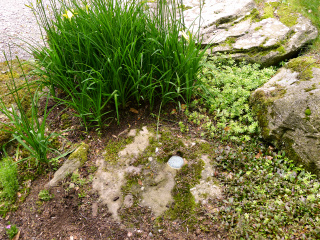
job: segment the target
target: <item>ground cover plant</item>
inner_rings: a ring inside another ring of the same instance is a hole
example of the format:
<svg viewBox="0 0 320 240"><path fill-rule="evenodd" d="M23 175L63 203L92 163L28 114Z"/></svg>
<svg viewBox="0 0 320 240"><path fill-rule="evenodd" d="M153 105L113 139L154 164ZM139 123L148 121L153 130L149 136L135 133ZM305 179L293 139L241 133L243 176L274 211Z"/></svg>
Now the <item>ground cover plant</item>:
<svg viewBox="0 0 320 240"><path fill-rule="evenodd" d="M249 141L253 135L259 133L258 123L249 105L249 99L251 92L269 80L274 75L275 71L274 67L259 69L259 64L250 64L245 62L237 63L233 60L225 57L215 57L206 63L201 73L202 88L198 90L198 95L202 97L197 99L191 104L191 108L186 113L190 121L200 126L204 129L203 136L208 136L212 138L226 139L240 142L245 141ZM199 104L202 104L201 111L199 111ZM196 108L196 111L191 110Z"/></svg>
<svg viewBox="0 0 320 240"><path fill-rule="evenodd" d="M36 68L43 84L50 87L55 100L65 102L64 109L74 108L85 126L97 125L104 134L96 135L91 129L77 134L72 140L76 142L83 140L92 143L90 156L85 166L75 173L53 194L46 190L36 190L29 201L42 200L39 206L26 206L31 215L41 216L48 216L47 222L53 221L61 209L71 215L75 212L77 223L82 224L81 232L91 227L90 237L106 228L112 228L111 236L129 237L129 232L123 233L127 226L111 225L107 210L99 209L99 220L92 217L92 203L98 199L89 193L92 174L96 169L94 157L99 148L114 147L110 156L117 155L117 144L131 140L122 138L122 129L111 134L104 124L110 110L131 107L134 101L138 109L138 103L146 102L151 106L157 107L157 99L163 98L164 103L172 99L192 101L190 107L171 105L162 108L161 116L169 117L158 124L163 143L154 140L151 146L153 157L157 148L168 155L178 148L192 155L208 154L215 172L214 177L224 190L224 200L210 202L214 208L209 211L206 207L195 203L189 189L199 182L201 163L186 165L176 177L175 202L162 219L140 217L144 212L134 212L134 217L127 219L141 228L141 223L147 222L152 226L148 228L155 238L165 236L169 239L174 232L193 239L212 236L218 232L217 238L257 239L318 239L320 231L319 207L320 203L319 189L320 184L316 177L288 159L284 153L261 141L256 120L250 109L248 101L251 92L269 79L275 72L275 68L261 68L256 64L236 63L229 59L214 59L202 68L195 42L188 46L187 38L179 37L178 30L171 33L164 28L157 39L156 31L147 38L141 33L131 43L114 39L117 48L102 49L101 42L107 40L111 30L109 25L104 25L108 31L102 36L93 36L94 31L101 31L100 26L107 19L127 27L115 35L132 41L132 36L125 31L134 27L138 32L145 27L129 21L131 13L136 17L141 13L144 20L153 22L145 14L146 5L138 5L138 12L126 4L128 12L123 13L117 6L108 6L124 18L101 18L99 10L82 2L78 4L72 1L71 5L67 5L53 13L54 21L44 16L44 6L38 5L39 17L48 31L49 46L34 52L38 60ZM11 92L16 100L17 111L9 111L3 106L2 110L16 126L10 131L23 148L30 149L28 155L41 162L50 161L43 149L49 146L51 131L60 130L51 128L47 133L46 122L52 124L55 120L37 112L37 95L28 92L36 101L31 102L31 112L26 112L16 89L12 87ZM16 156L0 159L0 210L4 208L3 203L11 205L23 189L24 180L22 176L25 169L36 169L39 165L18 161L20 152L17 147ZM201 138L198 151L185 147L179 140L182 136L189 140L193 137ZM32 227L47 236L55 233L47 230L49 224ZM126 122L128 127L148 116L137 115L132 122ZM102 92L110 85L119 85L119 89ZM13 237L18 231L14 224L13 226L8 235ZM140 190L142 176L138 176L135 183ZM92 21L92 29L84 22L89 16ZM188 49L183 56L177 55L178 50ZM19 227L23 224L17 215L15 222ZM188 71L190 61L194 60L193 70ZM147 157L143 156L142 163L149 163ZM52 176L52 172L45 176L44 182ZM51 205L62 208L48 210ZM6 214L9 208L5 208L0 214ZM144 45L151 47L139 52ZM183 45L171 46L176 41ZM114 80L108 79L105 73L109 74ZM171 72L162 66L173 68ZM109 59L106 54L114 54ZM178 59L177 66L172 63ZM142 66L150 64L149 69ZM127 209L131 215L133 209ZM79 27L84 32L77 32ZM152 44L158 48L151 49ZM163 126L168 125L166 132ZM98 6L104 1L98 1ZM23 202L19 196L19 203ZM14 219L14 212L10 217ZM121 63L115 67L116 62Z"/></svg>
<svg viewBox="0 0 320 240"><path fill-rule="evenodd" d="M92 125L102 128L107 115L111 110L110 105L118 112L119 108L124 108L131 104L146 103L152 109L159 100L163 103L178 99L186 102L190 101L193 88L197 84L196 75L201 65L201 61L203 53L197 46L196 39L190 35L186 38L180 36L184 30L183 19L176 20L178 14L182 15L181 2L156 1L157 7L150 9L146 2L130 1L121 2L114 0L109 1L99 0L90 5L85 1L51 1L50 2L51 13L47 11L41 0L36 6L30 6L34 11L40 25L44 30L47 46L32 49L39 68L45 76L44 84L50 87L53 95L58 88L65 96L56 98L76 110L85 127Z"/></svg>

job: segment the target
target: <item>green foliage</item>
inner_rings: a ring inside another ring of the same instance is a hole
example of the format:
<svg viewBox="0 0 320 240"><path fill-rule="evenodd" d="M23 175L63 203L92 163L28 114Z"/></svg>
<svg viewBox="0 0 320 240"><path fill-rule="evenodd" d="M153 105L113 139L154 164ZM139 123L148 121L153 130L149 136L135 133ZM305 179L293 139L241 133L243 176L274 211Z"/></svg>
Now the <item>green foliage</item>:
<svg viewBox="0 0 320 240"><path fill-rule="evenodd" d="M44 201L49 201L54 197L53 193L52 196L49 191L50 190L48 190L44 189L46 190L41 190L38 195L39 200Z"/></svg>
<svg viewBox="0 0 320 240"><path fill-rule="evenodd" d="M16 225L15 224L11 225L9 221L8 224L6 227L6 234L8 235L9 239L13 239L17 234L18 233L18 229Z"/></svg>
<svg viewBox="0 0 320 240"><path fill-rule="evenodd" d="M50 0L53 18L49 14L42 2L38 2L35 7L31 6L41 26L45 30L48 47L32 48L34 55L38 60L39 71L46 76L43 81L54 92L57 88L62 90L67 97L58 99L76 110L83 123L86 127L93 124L103 127L106 116L111 110L110 105L114 105L117 112L120 107L126 107L129 102L147 102L152 109L156 100L160 99L164 103L182 98L186 102L190 101L195 82L196 74L201 66L200 62L203 54L197 46L196 41L193 36L185 34L181 37L180 31L184 29L183 19L178 21L176 16L184 10L180 5L172 8L167 1L159 0L155 9L147 7L146 2L130 1L121 2L116 0L98 0L92 5L87 5L85 1L58 1L61 6L57 7L56 0Z"/></svg>
<svg viewBox="0 0 320 240"><path fill-rule="evenodd" d="M246 141L250 140L250 135L258 132L258 124L252 113L248 102L251 92L271 78L275 71L272 67L260 69L258 64L248 64L244 62L237 64L231 59L214 58L212 61L207 63L203 71L201 81L204 87L199 90L199 95L204 98L193 102L193 106L196 106L199 111L190 112L186 111L189 120L205 129L204 134L211 138L218 137L224 139L230 139L236 141ZM206 112L210 112L211 116L207 116ZM199 108L202 104L206 108Z"/></svg>
<svg viewBox="0 0 320 240"><path fill-rule="evenodd" d="M35 92L31 90L38 83L29 81L23 72L25 84L19 87L17 87L11 67L8 60L8 65L11 75L11 84L7 83L7 87L10 95L13 97L15 104L12 104L10 109L1 98L0 99L0 111L7 117L8 121L4 121L0 123L3 125L2 131L9 133L30 153L30 157L36 159L38 166L38 162L48 163L47 154L50 151L56 151L49 147L52 138L58 135L57 133L46 134L46 120L48 116L47 106L49 98L50 97L46 96L47 101L46 102L42 118L40 120L40 116L38 107L41 96L38 91ZM31 97L31 107L28 108L24 106L23 102L25 97ZM23 88L25 93L22 97L19 92ZM20 62L21 70L23 71L23 69Z"/></svg>
<svg viewBox="0 0 320 240"><path fill-rule="evenodd" d="M284 154L277 153L272 152L271 148L265 149L257 149L257 143L252 143L251 146L243 147L236 149L221 148L214 151L218 156L216 165L222 173L225 171L232 174L232 177L226 178L221 174L218 179L224 182L228 186L225 190L226 201L221 204L219 215L226 230L237 239L245 238L272 239L282 238L287 239L294 235L297 239L318 239L320 235L320 220L319 215L320 197L319 193L320 183L315 176L304 170L302 166L298 166L286 158ZM259 151L258 155L254 151Z"/></svg>
<svg viewBox="0 0 320 240"><path fill-rule="evenodd" d="M18 190L19 185L18 180L18 175L17 166L15 162L10 158L5 158L0 161L0 200L3 201L5 200L11 202L9 201L14 201L16 198L16 194Z"/></svg>

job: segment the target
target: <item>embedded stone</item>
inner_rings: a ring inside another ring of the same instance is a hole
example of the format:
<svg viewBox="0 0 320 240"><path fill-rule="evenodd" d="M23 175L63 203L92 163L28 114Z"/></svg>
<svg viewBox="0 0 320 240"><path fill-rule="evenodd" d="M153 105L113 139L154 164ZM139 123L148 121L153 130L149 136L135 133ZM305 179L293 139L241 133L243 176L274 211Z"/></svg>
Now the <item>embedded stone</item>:
<svg viewBox="0 0 320 240"><path fill-rule="evenodd" d="M292 59L286 66L280 69L276 75L260 88L253 92L250 100L254 111L257 115L263 137L280 149L284 149L289 158L300 162L309 170L320 176L320 107L320 66L315 58L310 56L306 57L300 57L296 59Z"/></svg>

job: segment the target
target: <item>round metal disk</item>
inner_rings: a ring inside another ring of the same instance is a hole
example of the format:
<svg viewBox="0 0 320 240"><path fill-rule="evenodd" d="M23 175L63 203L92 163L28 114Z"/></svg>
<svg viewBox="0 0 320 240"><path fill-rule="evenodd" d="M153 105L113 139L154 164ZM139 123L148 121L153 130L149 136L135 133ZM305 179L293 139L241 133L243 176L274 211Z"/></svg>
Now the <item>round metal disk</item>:
<svg viewBox="0 0 320 240"><path fill-rule="evenodd" d="M171 168L178 169L179 169L184 165L184 161L183 158L182 158L179 156L173 156L169 159L168 164Z"/></svg>

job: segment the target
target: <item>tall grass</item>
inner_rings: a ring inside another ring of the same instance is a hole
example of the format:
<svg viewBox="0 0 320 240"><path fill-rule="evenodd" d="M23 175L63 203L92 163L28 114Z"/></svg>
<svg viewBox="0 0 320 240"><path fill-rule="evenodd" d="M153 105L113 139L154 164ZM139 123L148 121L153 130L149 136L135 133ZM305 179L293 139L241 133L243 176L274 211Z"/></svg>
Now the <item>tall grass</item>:
<svg viewBox="0 0 320 240"><path fill-rule="evenodd" d="M145 2L137 1L95 0L90 6L86 1L80 0L51 0L48 8L40 1L33 8L39 24L44 30L44 34L47 42L45 47L31 48L46 79L44 83L54 92L59 88L66 96L59 99L76 110L84 125L86 126L94 124L102 128L107 112L108 106L113 106L117 113L121 109L133 104L147 103L152 109L159 100L163 103L180 100L189 102L192 95L192 91L197 83L196 74L201 66L201 61L204 51L199 50L195 37L185 38L181 37L181 31L185 30L182 11L183 7L182 2L158 0L156 8L152 9Z"/></svg>
<svg viewBox="0 0 320 240"><path fill-rule="evenodd" d="M18 59L25 83L20 86L16 84L13 71L9 61L7 61L12 81L7 83L8 92L12 97L14 102L9 109L9 107L0 96L0 112L6 116L7 120L0 123L3 126L1 130L10 134L30 153L30 156L36 160L36 165L39 166L39 162L45 163L49 163L47 156L48 151L57 151L49 147L52 138L59 135L54 132L47 134L46 131L46 121L50 111L47 111L47 107L49 96L46 96L46 101L43 115L40 116L38 107L41 95L37 90L35 86L37 82L32 82L28 80L19 60ZM24 102L30 102L30 108L25 106ZM29 97L29 100L24 99Z"/></svg>

